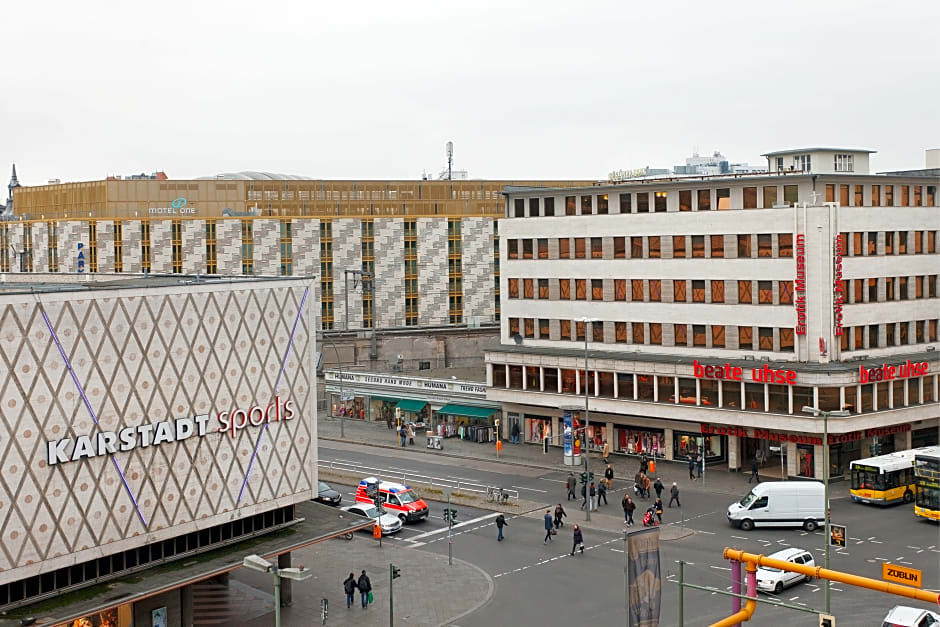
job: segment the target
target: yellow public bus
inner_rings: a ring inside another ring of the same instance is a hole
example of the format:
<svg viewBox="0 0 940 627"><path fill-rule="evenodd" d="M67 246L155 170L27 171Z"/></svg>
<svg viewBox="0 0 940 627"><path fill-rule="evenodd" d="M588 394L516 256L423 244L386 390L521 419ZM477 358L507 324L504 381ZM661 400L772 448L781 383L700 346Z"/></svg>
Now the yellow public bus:
<svg viewBox="0 0 940 627"><path fill-rule="evenodd" d="M940 521L940 446L927 447L916 454L914 464L915 485L914 515L936 521Z"/></svg>
<svg viewBox="0 0 940 627"><path fill-rule="evenodd" d="M883 505L897 502L912 503L915 497L915 484L913 468L915 455L926 449L910 449L888 454L850 462L851 490L852 499L856 502L879 504Z"/></svg>

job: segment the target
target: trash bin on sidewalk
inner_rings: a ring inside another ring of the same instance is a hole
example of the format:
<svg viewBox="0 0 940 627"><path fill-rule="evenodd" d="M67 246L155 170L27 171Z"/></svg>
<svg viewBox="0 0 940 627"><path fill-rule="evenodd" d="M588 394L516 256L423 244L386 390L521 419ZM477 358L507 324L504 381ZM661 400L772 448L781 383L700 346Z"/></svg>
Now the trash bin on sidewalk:
<svg viewBox="0 0 940 627"><path fill-rule="evenodd" d="M443 440L442 436L434 435L427 435L427 448L431 449L435 449L442 450L443 446L442 444Z"/></svg>

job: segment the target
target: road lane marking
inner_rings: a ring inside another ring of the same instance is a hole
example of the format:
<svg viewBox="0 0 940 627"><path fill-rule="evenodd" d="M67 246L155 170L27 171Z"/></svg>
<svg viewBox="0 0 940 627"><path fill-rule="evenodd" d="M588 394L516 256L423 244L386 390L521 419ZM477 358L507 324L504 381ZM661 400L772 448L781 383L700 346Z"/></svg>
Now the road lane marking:
<svg viewBox="0 0 940 627"><path fill-rule="evenodd" d="M538 477L538 479L546 481L554 482L559 483L566 483L566 481L564 480L553 479L544 477Z"/></svg>
<svg viewBox="0 0 940 627"><path fill-rule="evenodd" d="M454 525L451 529L462 528L481 521L497 517L500 512L494 512L489 514ZM424 538L442 533L446 533L449 529L446 527L435 530L419 535L411 539L414 540L422 539Z"/></svg>
<svg viewBox="0 0 940 627"><path fill-rule="evenodd" d="M797 596L790 598L789 601L795 601L799 599L799 597Z"/></svg>
<svg viewBox="0 0 940 627"><path fill-rule="evenodd" d="M738 536L732 535L729 537L740 540L747 541L749 538Z"/></svg>
<svg viewBox="0 0 940 627"><path fill-rule="evenodd" d="M519 486L512 485L511 487L516 489L519 490L527 490L542 493L546 493L549 491L545 490L544 490Z"/></svg>
<svg viewBox="0 0 940 627"><path fill-rule="evenodd" d="M718 570L728 571L732 571L730 567L725 567L710 565L710 568Z"/></svg>

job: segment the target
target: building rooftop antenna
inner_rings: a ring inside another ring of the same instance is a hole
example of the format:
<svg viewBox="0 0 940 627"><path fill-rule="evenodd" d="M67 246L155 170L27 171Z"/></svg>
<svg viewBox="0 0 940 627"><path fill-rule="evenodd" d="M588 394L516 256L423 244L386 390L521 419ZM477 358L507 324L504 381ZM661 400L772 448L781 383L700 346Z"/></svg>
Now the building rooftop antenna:
<svg viewBox="0 0 940 627"><path fill-rule="evenodd" d="M446 144L447 162L448 163L447 170L447 180L452 180L452 173L453 151L453 142L449 140Z"/></svg>

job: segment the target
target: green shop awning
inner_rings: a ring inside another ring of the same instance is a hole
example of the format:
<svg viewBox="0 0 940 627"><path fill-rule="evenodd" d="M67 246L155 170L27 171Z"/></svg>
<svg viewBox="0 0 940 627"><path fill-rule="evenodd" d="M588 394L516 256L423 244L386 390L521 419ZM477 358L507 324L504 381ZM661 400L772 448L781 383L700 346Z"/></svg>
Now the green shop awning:
<svg viewBox="0 0 940 627"><path fill-rule="evenodd" d="M456 415L480 418L485 418L490 416L497 411L495 408L487 408L468 406L453 404L448 404L436 412L440 414Z"/></svg>
<svg viewBox="0 0 940 627"><path fill-rule="evenodd" d="M400 400L396 407L402 411L413 412L417 412L423 409L427 405L426 401L414 400Z"/></svg>
<svg viewBox="0 0 940 627"><path fill-rule="evenodd" d="M380 401L394 403L399 403L402 399L389 397L372 395L371 394L370 399L374 401Z"/></svg>

